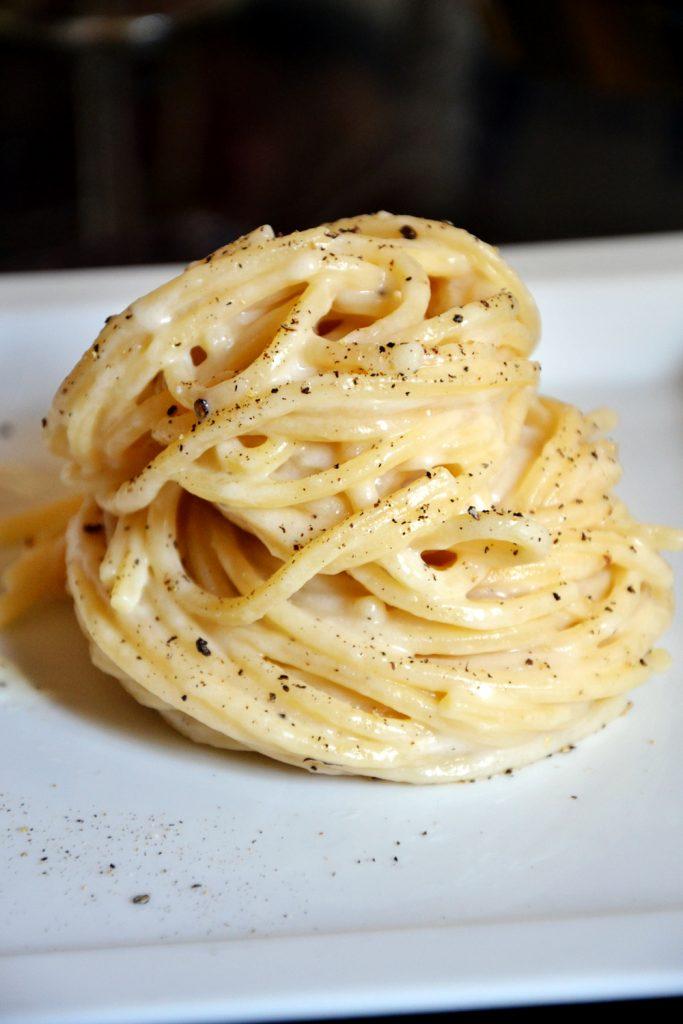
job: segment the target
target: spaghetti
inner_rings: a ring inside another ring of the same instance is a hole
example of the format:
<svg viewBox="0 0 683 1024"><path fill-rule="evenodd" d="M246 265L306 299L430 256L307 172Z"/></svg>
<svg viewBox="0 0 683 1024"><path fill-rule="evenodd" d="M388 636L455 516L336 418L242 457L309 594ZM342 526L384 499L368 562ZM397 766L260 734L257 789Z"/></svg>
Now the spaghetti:
<svg viewBox="0 0 683 1024"><path fill-rule="evenodd" d="M449 224L383 214L348 219L279 238L266 226L214 253L111 319L58 391L45 428L50 447L67 461L68 480L84 497L49 511L34 531L54 572L46 580L53 589L65 560L68 586L95 662L191 739L223 747L253 750L314 772L355 774L416 783L472 780L515 768L567 747L624 711L628 692L667 661L654 646L672 614L671 571L656 551L681 545L681 533L635 522L611 491L620 473L605 410L588 415L537 394L539 366L529 359L540 329L528 291L492 248ZM6 618L35 599L35 566L12 568L19 583L4 596Z"/></svg>

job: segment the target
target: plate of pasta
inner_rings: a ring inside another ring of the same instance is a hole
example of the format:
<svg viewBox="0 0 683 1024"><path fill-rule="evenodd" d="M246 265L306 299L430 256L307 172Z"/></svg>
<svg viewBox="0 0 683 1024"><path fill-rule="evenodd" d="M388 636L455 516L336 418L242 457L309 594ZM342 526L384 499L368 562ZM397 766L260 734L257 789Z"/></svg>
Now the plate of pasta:
<svg viewBox="0 0 683 1024"><path fill-rule="evenodd" d="M188 266L7 276L0 283L3 410L0 425L0 540L6 555L0 606L0 720L6 849L0 970L9 1021L252 1020L441 1009L679 992L683 920L680 870L683 635L674 611L683 541L682 317L674 297L683 285L683 238L674 236L494 249L452 224L380 212L281 236L264 226Z"/></svg>

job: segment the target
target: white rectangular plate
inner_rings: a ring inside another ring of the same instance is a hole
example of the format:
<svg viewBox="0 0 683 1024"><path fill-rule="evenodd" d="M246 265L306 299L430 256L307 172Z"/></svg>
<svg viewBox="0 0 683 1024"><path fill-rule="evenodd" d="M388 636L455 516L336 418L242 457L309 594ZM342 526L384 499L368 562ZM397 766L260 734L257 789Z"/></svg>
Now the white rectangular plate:
<svg viewBox="0 0 683 1024"><path fill-rule="evenodd" d="M674 667L636 693L634 710L570 753L487 783L424 788L313 776L250 756L216 752L186 742L90 666L85 645L67 604L44 609L1 638L6 661L0 669L0 824L3 828L0 928L0 1018L20 1022L244 1021L665 994L683 990L683 873L681 869L683 766L683 644L680 617L667 639ZM544 390L587 406L610 404L622 415L617 433L625 471L622 493L641 517L683 525L683 235L528 247L507 253L534 289L544 320ZM58 382L96 333L104 317L168 276L169 267L10 276L0 279L0 421L15 425L14 437L0 439L0 461L40 461L39 421Z"/></svg>

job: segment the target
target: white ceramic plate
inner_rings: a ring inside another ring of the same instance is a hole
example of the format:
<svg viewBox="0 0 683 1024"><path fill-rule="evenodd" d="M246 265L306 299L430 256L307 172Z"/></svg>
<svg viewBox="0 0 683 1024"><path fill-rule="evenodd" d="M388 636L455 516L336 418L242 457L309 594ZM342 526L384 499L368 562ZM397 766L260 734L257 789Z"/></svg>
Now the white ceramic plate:
<svg viewBox="0 0 683 1024"><path fill-rule="evenodd" d="M571 752L509 776L470 786L423 788L306 775L253 756L223 754L186 742L92 668L68 606L51 607L11 630L1 641L14 666L0 672L1 819L4 857L0 925L0 1017L9 1022L243 1021L665 994L683 990L682 806L683 642L680 618L667 639L675 667L636 693L634 711ZM544 319L544 389L587 406L609 403L623 415L617 432L626 473L622 491L640 516L683 525L683 235L647 239L530 247L508 252L537 295ZM104 317L165 278L169 268L8 276L1 280L0 421L16 425L13 438L0 438L0 464L13 456L40 459L39 420L58 381L95 334Z"/></svg>

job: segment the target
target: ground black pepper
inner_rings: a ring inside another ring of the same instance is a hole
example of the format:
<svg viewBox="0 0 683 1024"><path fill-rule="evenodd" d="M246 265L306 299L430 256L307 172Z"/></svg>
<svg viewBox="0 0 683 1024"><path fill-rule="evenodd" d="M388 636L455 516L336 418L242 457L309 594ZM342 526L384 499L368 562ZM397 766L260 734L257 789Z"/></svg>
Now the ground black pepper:
<svg viewBox="0 0 683 1024"><path fill-rule="evenodd" d="M208 401L204 398L198 398L194 403L193 407L197 419L201 422L208 416L210 409Z"/></svg>

